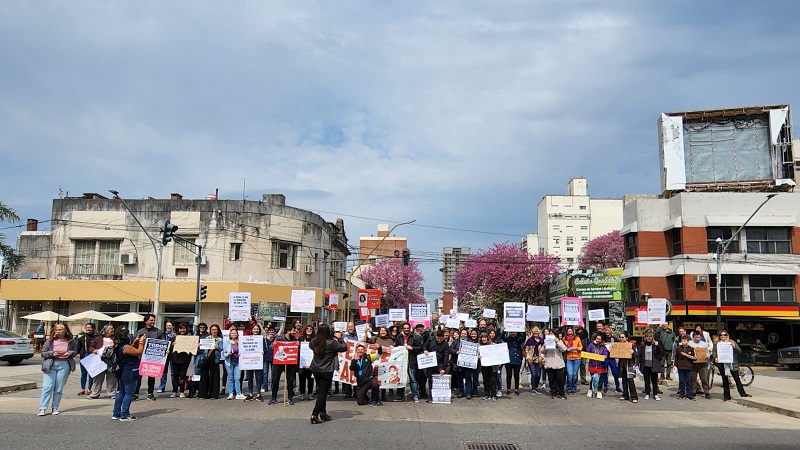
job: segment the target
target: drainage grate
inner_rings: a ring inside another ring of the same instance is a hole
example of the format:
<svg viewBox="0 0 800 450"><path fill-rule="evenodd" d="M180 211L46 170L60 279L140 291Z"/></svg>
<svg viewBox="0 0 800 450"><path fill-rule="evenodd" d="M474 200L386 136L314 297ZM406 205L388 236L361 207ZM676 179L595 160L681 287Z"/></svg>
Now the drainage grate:
<svg viewBox="0 0 800 450"><path fill-rule="evenodd" d="M516 444L502 443L485 443L463 442L465 450L520 450Z"/></svg>

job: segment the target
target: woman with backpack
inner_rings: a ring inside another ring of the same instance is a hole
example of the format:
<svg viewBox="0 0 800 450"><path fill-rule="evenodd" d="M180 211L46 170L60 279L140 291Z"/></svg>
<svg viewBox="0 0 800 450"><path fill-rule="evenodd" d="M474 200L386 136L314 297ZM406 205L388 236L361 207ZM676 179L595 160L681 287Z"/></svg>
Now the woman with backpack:
<svg viewBox="0 0 800 450"><path fill-rule="evenodd" d="M144 350L144 343L146 336L142 334L139 335L131 342L128 328L123 326L116 331L114 339L116 353L120 369L116 375L118 382L118 390L114 405L112 416L112 420L129 421L136 420L136 417L130 414L130 407L139 377L138 374L140 358Z"/></svg>
<svg viewBox="0 0 800 450"><path fill-rule="evenodd" d="M106 383L107 394L108 398L115 398L117 391L117 380L111 366L108 370L101 372L93 378L93 382L90 395L86 398L92 399L96 399L100 397L104 382ZM114 341L113 339L115 331L114 326L109 324L103 327L100 333L96 338L92 340L89 346L89 352L96 354L100 354L101 350L106 347L114 347Z"/></svg>
<svg viewBox="0 0 800 450"><path fill-rule="evenodd" d="M52 415L59 415L59 406L63 393L63 388L66 383L70 373L76 369L74 358L78 351L77 343L69 329L64 324L58 323L53 328L52 337L45 342L41 350L43 379L38 416L45 416L47 407L52 398Z"/></svg>

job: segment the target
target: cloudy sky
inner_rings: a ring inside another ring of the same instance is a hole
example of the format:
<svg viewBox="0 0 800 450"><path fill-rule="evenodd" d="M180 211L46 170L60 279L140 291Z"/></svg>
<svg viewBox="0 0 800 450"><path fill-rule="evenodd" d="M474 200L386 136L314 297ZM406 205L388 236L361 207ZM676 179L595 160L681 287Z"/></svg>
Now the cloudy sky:
<svg viewBox="0 0 800 450"><path fill-rule="evenodd" d="M592 197L620 197L627 193L658 193L660 186L656 120L660 112L798 102L799 2L666 1L320 1L163 2L159 1L4 2L0 26L0 199L25 218L49 219L52 199L62 190L71 196L117 188L125 198L166 197L172 192L199 199L219 189L221 198L259 200L262 193L285 193L289 205L318 212L329 221L343 217L350 243L374 233L378 224L417 220L395 233L408 237L413 254L429 258L445 247L487 248L493 242L517 241L536 228L536 206L544 195L565 193L570 177L587 177ZM423 263L427 293L441 292L440 263ZM17 230L4 230L12 241Z"/></svg>

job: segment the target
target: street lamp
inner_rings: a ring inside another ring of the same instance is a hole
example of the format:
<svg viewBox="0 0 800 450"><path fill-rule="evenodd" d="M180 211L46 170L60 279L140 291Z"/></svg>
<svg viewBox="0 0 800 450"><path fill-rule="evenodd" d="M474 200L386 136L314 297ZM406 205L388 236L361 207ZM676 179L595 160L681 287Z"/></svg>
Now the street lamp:
<svg viewBox="0 0 800 450"><path fill-rule="evenodd" d="M716 260L716 317L717 333L721 332L721 279L722 259L725 253L732 242L739 234L746 225L767 202L778 194L772 193L774 194L768 194L766 199L758 206L748 218L736 231L732 236L724 241L719 236L716 240L717 247Z"/></svg>
<svg viewBox="0 0 800 450"><path fill-rule="evenodd" d="M124 199L119 196L119 192L115 190L109 190L113 197L121 202L126 210L128 211L143 231L150 241L153 247L156 258L157 268L157 272L154 299L154 313L157 317L159 310L160 292L162 251L164 250L160 240L153 237L147 230L128 206Z"/></svg>
<svg viewBox="0 0 800 450"><path fill-rule="evenodd" d="M348 278L348 288L347 311L346 313L347 321L349 321L350 307L350 299L352 296L352 278L357 269L360 268L364 261L368 260L372 254L391 234L393 230L402 225L406 225L415 222L415 219L410 221L399 223L393 226L387 233L372 249L367 256L360 260L358 265L353 269L352 269Z"/></svg>

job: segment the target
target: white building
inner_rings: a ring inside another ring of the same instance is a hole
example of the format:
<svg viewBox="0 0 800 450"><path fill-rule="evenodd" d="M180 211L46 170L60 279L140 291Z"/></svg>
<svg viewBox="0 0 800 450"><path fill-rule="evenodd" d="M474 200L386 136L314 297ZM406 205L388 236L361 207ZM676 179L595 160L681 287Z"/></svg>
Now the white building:
<svg viewBox="0 0 800 450"><path fill-rule="evenodd" d="M588 194L588 181L584 178L572 178L568 184L567 195L545 195L538 205L538 233L529 234L523 242L529 253L536 254L543 251L560 257L563 264L570 268L576 268L578 258L585 243L597 237L622 228L623 218L623 199L591 199Z"/></svg>

